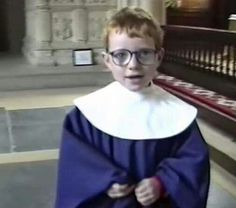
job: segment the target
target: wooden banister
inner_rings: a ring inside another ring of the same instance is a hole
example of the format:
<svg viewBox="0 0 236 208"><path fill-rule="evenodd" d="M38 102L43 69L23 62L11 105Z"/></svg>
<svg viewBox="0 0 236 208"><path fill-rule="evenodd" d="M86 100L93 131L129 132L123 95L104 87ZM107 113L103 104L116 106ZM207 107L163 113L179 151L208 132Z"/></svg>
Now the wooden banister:
<svg viewBox="0 0 236 208"><path fill-rule="evenodd" d="M171 25L167 25L163 27L165 33L164 40L165 56L164 61L168 61L173 63L182 64L196 69L197 70L206 71L235 80L236 80L236 32L231 31L214 29L198 27L194 27Z"/></svg>

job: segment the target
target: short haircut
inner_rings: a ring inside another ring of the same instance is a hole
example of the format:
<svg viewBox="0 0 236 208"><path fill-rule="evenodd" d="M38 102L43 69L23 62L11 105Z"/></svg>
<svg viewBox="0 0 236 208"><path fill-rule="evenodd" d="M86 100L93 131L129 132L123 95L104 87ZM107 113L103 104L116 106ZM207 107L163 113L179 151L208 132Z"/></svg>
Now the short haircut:
<svg viewBox="0 0 236 208"><path fill-rule="evenodd" d="M162 47L163 36L163 32L159 24L152 16L142 9L140 8L133 8L125 7L120 10L113 15L108 21L104 31L104 38L105 48L108 49L109 47L109 37L110 33L114 31L117 33L123 33L123 32L127 33L129 37L134 38L132 37L137 37L142 38L149 37L153 38L153 39L155 43L155 47L157 50Z"/></svg>

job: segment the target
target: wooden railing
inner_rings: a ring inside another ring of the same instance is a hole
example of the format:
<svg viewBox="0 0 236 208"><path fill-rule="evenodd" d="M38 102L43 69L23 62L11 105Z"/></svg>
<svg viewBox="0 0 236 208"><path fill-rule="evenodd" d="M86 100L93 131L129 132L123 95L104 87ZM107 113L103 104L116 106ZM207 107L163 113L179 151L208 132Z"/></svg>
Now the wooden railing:
<svg viewBox="0 0 236 208"><path fill-rule="evenodd" d="M198 70L206 71L222 76L235 80L236 80L236 32L232 32L225 30L220 30L205 28L181 26L167 25L163 27L165 34L164 43L165 53L165 57L164 61L170 62L178 64L182 64Z"/></svg>

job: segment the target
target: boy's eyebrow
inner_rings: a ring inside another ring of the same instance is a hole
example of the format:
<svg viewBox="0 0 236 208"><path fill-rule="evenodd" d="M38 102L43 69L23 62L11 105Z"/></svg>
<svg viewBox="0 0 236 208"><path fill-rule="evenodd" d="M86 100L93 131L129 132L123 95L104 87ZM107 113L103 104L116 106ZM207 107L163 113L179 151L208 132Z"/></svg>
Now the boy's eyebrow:
<svg viewBox="0 0 236 208"><path fill-rule="evenodd" d="M132 50L125 48L119 48L111 50L107 49L107 52L112 51L125 50L131 51L131 52L145 50L151 50L149 49L158 51L158 49L154 48L142 47L144 48L140 48L137 50Z"/></svg>

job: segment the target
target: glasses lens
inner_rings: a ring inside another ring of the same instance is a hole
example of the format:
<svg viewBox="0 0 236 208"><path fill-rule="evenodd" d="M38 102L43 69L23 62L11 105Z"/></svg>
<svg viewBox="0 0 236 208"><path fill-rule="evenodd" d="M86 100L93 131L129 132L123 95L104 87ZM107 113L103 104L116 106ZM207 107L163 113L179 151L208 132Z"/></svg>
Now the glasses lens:
<svg viewBox="0 0 236 208"><path fill-rule="evenodd" d="M154 50L148 49L144 49L146 50L141 50L137 52L137 57L140 63L145 65L149 65L154 63L156 58L156 52Z"/></svg>
<svg viewBox="0 0 236 208"><path fill-rule="evenodd" d="M129 62L131 54L130 55L129 51L123 50L118 50L116 51L115 51L111 53L114 63L118 65L125 65Z"/></svg>

